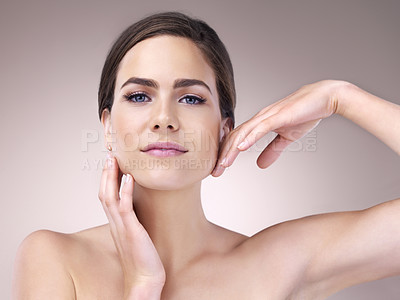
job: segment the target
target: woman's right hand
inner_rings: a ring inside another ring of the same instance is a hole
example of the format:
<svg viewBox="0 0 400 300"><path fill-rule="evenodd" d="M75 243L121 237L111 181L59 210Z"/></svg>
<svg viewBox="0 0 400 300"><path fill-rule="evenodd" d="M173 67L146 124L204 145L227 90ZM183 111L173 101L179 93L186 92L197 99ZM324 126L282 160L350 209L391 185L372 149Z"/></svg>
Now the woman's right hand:
<svg viewBox="0 0 400 300"><path fill-rule="evenodd" d="M117 161L109 151L105 166L102 173L99 194L99 198L109 221L110 230L117 250L124 276L124 299L160 299L160 295L165 282L165 271L160 258L154 245L146 230L138 220L133 208L133 200L134 178L129 174L125 175L125 180L121 192L121 197L119 197L119 182L121 175Z"/></svg>

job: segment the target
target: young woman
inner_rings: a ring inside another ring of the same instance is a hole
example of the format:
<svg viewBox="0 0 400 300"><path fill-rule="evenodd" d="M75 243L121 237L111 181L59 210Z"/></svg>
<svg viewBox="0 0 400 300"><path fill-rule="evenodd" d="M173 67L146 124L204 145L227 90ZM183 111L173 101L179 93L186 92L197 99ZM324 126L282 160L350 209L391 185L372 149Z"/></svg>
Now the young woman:
<svg viewBox="0 0 400 300"><path fill-rule="evenodd" d="M224 46L214 31L202 21L192 19L180 13L162 13L145 18L126 29L112 47L104 66L99 89L99 115L104 128L106 146L110 151L102 174L99 197L110 224L71 234L62 234L49 231L37 231L24 240L17 255L13 299L322 299L343 288L363 282L400 274L400 235L400 198L360 211L317 215L278 224L249 237L222 228L206 220L201 206L200 191L202 179L210 175L219 176L233 163L240 151L245 151L271 130L278 134L259 156L257 163L263 169L272 164L289 144L305 135L323 119L335 114L342 115L376 136L400 155L400 107L370 94L345 81L326 80L304 86L289 96L263 109L251 119L234 129L235 93L232 66Z"/></svg>

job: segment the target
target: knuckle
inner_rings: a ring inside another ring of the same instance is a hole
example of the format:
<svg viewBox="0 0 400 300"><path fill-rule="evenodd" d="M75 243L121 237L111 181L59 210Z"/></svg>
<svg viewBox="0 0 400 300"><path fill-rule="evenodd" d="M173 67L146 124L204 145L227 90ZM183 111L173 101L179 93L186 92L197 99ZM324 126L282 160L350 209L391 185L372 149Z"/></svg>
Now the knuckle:
<svg viewBox="0 0 400 300"><path fill-rule="evenodd" d="M262 131L264 131L268 129L271 125L272 120L269 118L265 119L260 123L259 129Z"/></svg>
<svg viewBox="0 0 400 300"><path fill-rule="evenodd" d="M246 137L247 133L245 129L240 129L242 130L238 131L236 135L233 143L231 144L237 144Z"/></svg>
<svg viewBox="0 0 400 300"><path fill-rule="evenodd" d="M266 106L268 107L264 107L260 112L260 115L265 113L272 108L269 107L271 106Z"/></svg>
<svg viewBox="0 0 400 300"><path fill-rule="evenodd" d="M105 202L105 198L106 198L103 192L101 190L98 194L99 201L103 203Z"/></svg>
<svg viewBox="0 0 400 300"><path fill-rule="evenodd" d="M266 131L265 130L266 126L265 127L264 123L261 123L251 132L251 136L255 137L256 136L260 136L260 134L261 134Z"/></svg>
<svg viewBox="0 0 400 300"><path fill-rule="evenodd" d="M104 203L106 206L107 207L113 207L111 206L115 205L115 201L111 198L106 198L108 199L105 199Z"/></svg>
<svg viewBox="0 0 400 300"><path fill-rule="evenodd" d="M121 207L118 208L118 210L119 214L123 217L128 216L132 213L132 210L126 207L121 206Z"/></svg>
<svg viewBox="0 0 400 300"><path fill-rule="evenodd" d="M125 189L122 189L121 192L121 196L125 198L129 198L131 195L131 193Z"/></svg>

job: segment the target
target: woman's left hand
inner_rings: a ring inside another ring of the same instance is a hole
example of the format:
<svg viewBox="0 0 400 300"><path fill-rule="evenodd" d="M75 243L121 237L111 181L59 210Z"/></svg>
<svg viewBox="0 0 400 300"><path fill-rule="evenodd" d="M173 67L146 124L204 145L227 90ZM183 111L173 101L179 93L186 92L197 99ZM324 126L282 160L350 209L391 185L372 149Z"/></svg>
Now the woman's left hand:
<svg viewBox="0 0 400 300"><path fill-rule="evenodd" d="M250 119L233 130L228 135L225 139L221 148L217 164L212 173L213 176L218 177L223 173L225 168L231 166L240 151L244 151L248 149L269 132L273 131L278 134L265 148L259 156L257 160L257 165L261 168L266 168L276 161L282 152L288 145L304 136L315 127L316 127L321 120L337 112L340 92L340 87L348 83L343 81L329 80L325 80L310 84L302 87L290 95L266 107Z"/></svg>

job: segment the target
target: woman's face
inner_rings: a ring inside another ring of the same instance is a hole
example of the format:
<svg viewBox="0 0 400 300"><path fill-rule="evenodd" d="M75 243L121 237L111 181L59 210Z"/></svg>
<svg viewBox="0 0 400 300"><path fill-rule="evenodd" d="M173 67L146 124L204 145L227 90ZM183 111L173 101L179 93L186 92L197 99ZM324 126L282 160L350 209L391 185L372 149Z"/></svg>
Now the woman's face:
<svg viewBox="0 0 400 300"><path fill-rule="evenodd" d="M228 132L227 119L221 120L219 105L214 73L195 44L190 39L163 35L144 40L130 49L121 62L117 76L114 94L114 101L111 114L104 110L102 118L107 142L112 144L115 154L122 172L132 174L138 184L151 189L171 190L181 188L200 181L211 173L216 162L220 138ZM173 144L152 144L157 142L169 142Z"/></svg>

